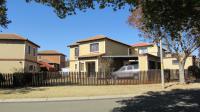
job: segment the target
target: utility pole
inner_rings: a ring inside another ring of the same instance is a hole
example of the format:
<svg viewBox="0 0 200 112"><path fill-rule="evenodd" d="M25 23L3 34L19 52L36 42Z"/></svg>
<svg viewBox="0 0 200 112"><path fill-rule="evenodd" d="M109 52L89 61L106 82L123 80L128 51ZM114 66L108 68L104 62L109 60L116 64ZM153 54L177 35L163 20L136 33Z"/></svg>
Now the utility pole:
<svg viewBox="0 0 200 112"><path fill-rule="evenodd" d="M163 60L163 56L162 43L162 37L160 40L160 55L161 69L161 83L163 90L165 88L164 81L164 73Z"/></svg>

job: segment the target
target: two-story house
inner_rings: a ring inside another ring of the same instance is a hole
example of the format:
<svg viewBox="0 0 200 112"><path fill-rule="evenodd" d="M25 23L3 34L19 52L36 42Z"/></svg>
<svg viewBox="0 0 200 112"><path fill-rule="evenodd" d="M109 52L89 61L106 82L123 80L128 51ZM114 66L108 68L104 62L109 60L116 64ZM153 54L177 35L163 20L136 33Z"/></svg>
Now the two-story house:
<svg viewBox="0 0 200 112"><path fill-rule="evenodd" d="M40 46L31 41L20 36L15 34L0 34L0 52L1 50L0 57L0 73L5 73L24 72L36 72L38 71L37 54L37 50Z"/></svg>
<svg viewBox="0 0 200 112"><path fill-rule="evenodd" d="M128 45L112 39L106 37L102 35L96 35L98 36L91 37L87 39L81 40L76 42L75 44L69 45L70 49L70 71L74 71L93 72L97 72L102 70L106 65L102 58L104 56L119 56L119 55L123 56L127 56L128 54L128 50L130 50L131 46Z"/></svg>
<svg viewBox="0 0 200 112"><path fill-rule="evenodd" d="M42 50L44 51L39 51L38 54L38 61L47 63L53 66L56 71L58 71L62 69L60 68L65 68L65 56L64 54L54 50Z"/></svg>
<svg viewBox="0 0 200 112"><path fill-rule="evenodd" d="M138 65L139 70L158 69L160 68L160 59L157 55L159 54L157 53L153 53L156 48L153 44L149 45L142 46L134 45L133 46L125 44L102 35L98 35L93 37L92 37L82 40L76 42L75 44L69 45L70 49L70 71L83 72L95 72L104 71L111 68L112 70L116 70L123 66L123 65L132 64ZM144 48L144 47L149 47L147 53ZM154 54L149 54L149 52L151 52ZM141 47L142 49L139 48Z"/></svg>

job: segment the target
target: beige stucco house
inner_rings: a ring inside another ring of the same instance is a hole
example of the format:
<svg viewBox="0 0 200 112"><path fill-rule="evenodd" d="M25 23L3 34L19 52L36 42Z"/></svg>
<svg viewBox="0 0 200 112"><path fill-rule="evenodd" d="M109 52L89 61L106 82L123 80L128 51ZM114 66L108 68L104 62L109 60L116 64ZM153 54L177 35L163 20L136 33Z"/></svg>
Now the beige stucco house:
<svg viewBox="0 0 200 112"><path fill-rule="evenodd" d="M38 70L37 55L37 51L39 47L39 45L38 45L33 42L18 35L14 34L0 34L0 52L1 50L0 59L0 73L5 73L24 72L36 72L40 70Z"/></svg>
<svg viewBox="0 0 200 112"><path fill-rule="evenodd" d="M83 72L99 72L104 71L109 68L112 68L112 70L116 70L123 66L123 65L132 64L136 64L140 70L159 69L160 67L160 59L158 56L158 50L159 48L153 44L147 44L141 43L132 45L132 46L112 39L102 35L99 35L78 41L74 44L69 45L70 51L70 71Z"/></svg>

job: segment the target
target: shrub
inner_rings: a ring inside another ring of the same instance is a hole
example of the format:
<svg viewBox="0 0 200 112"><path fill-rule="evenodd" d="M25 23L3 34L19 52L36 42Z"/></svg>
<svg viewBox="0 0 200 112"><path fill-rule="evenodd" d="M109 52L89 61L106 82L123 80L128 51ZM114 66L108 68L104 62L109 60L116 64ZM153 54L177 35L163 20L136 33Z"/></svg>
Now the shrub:
<svg viewBox="0 0 200 112"><path fill-rule="evenodd" d="M0 73L0 82L4 82L5 80L4 76Z"/></svg>
<svg viewBox="0 0 200 112"><path fill-rule="evenodd" d="M194 76L196 78L200 78L200 68L197 66L189 66L188 68L188 72L192 74L192 76Z"/></svg>

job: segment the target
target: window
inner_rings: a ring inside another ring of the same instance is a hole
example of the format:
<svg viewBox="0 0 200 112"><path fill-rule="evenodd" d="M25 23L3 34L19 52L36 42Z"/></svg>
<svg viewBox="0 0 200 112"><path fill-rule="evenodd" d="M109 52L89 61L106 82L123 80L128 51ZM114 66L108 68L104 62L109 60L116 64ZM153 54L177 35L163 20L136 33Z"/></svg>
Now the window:
<svg viewBox="0 0 200 112"><path fill-rule="evenodd" d="M77 64L75 64L75 70L77 70Z"/></svg>
<svg viewBox="0 0 200 112"><path fill-rule="evenodd" d="M28 54L31 54L31 46L28 46Z"/></svg>
<svg viewBox="0 0 200 112"><path fill-rule="evenodd" d="M128 55L132 55L132 49L129 48L128 51Z"/></svg>
<svg viewBox="0 0 200 112"><path fill-rule="evenodd" d="M126 69L125 65L124 67L120 68L120 71L125 71Z"/></svg>
<svg viewBox="0 0 200 112"><path fill-rule="evenodd" d="M84 63L80 63L80 71L84 71Z"/></svg>
<svg viewBox="0 0 200 112"><path fill-rule="evenodd" d="M75 49L75 56L79 56L79 48L77 46Z"/></svg>
<svg viewBox="0 0 200 112"><path fill-rule="evenodd" d="M178 65L178 60L172 60L172 64L174 65Z"/></svg>
<svg viewBox="0 0 200 112"><path fill-rule="evenodd" d="M127 69L128 70L132 70L134 68L132 66L128 66Z"/></svg>
<svg viewBox="0 0 200 112"><path fill-rule="evenodd" d="M139 69L139 65L137 64L132 65L134 66L134 69Z"/></svg>
<svg viewBox="0 0 200 112"><path fill-rule="evenodd" d="M36 56L36 48L33 48L33 56Z"/></svg>
<svg viewBox="0 0 200 112"><path fill-rule="evenodd" d="M90 52L98 52L99 50L99 43L92 43L94 44L90 44Z"/></svg>
<svg viewBox="0 0 200 112"><path fill-rule="evenodd" d="M147 49L147 47L142 47L140 48L139 49L139 54L144 54L148 52Z"/></svg>

